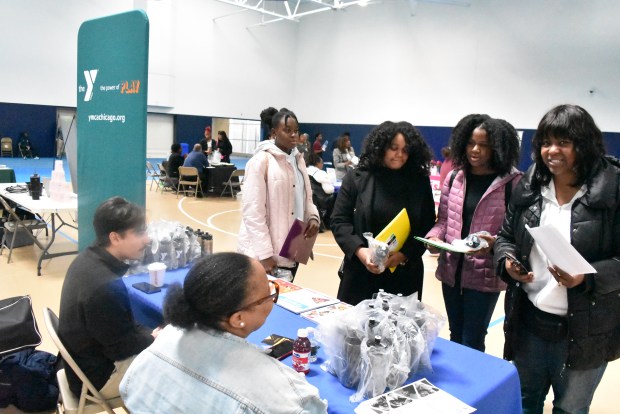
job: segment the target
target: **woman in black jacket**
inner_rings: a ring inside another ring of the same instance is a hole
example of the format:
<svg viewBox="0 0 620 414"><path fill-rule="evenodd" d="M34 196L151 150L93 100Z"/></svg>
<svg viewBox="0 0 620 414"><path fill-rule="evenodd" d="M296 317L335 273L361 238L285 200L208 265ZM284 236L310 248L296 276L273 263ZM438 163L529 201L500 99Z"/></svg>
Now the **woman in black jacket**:
<svg viewBox="0 0 620 414"><path fill-rule="evenodd" d="M551 385L554 392L554 413L586 413L609 360L616 360L620 355L620 170L618 160L605 156L602 135L591 116L580 106L562 105L552 109L542 119L531 144L535 162L515 189L503 226L495 245L496 272L507 283L504 358L514 361L520 375L524 413L542 413L545 398ZM597 273L569 275L562 267L564 263L552 263L525 227L554 226L595 269ZM512 253L525 269L520 273L518 263L505 258L505 253Z"/></svg>
<svg viewBox="0 0 620 414"><path fill-rule="evenodd" d="M416 240L412 236L424 236L435 222L435 209L429 177L429 165L431 158L431 150L418 131L408 122L395 123L387 121L375 128L368 136L357 169L346 175L339 191L331 218L331 227L336 240L345 254L342 277L338 292L338 299L354 305L370 297L381 288L390 293L408 295L417 292L421 299L424 269L421 257L425 250L424 245ZM386 270L382 272L370 259L370 250L362 233L371 232L376 236L403 208L407 209L410 221L411 233L399 252L390 253L386 265ZM388 268L398 266L393 273Z"/></svg>
<svg viewBox="0 0 620 414"><path fill-rule="evenodd" d="M225 131L218 131L217 142L217 148L221 155L221 162L230 163L230 156L232 153L232 145Z"/></svg>

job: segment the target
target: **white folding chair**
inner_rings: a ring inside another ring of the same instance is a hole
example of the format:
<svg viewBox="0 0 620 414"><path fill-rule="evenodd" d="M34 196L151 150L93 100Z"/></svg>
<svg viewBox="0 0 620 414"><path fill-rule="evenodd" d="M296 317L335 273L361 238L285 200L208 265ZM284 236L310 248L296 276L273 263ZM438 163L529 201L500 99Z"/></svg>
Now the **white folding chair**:
<svg viewBox="0 0 620 414"><path fill-rule="evenodd" d="M58 349L64 361L75 373L82 382L82 389L78 400L69 388L64 368L57 372L57 378L59 385L59 398L58 411L62 413L74 414L84 414L99 413L104 411L110 414L114 414L113 408L124 407L122 399L118 397L109 400L104 399L79 367L75 361L68 352L57 334L59 321L58 318L52 310L46 307L44 310L44 319L46 327L54 343Z"/></svg>
<svg viewBox="0 0 620 414"><path fill-rule="evenodd" d="M240 191L242 183L245 173L245 169L237 169L232 172L227 181L223 183L224 187L220 196L221 198L228 189L230 193L231 197L236 198L235 189L236 187Z"/></svg>

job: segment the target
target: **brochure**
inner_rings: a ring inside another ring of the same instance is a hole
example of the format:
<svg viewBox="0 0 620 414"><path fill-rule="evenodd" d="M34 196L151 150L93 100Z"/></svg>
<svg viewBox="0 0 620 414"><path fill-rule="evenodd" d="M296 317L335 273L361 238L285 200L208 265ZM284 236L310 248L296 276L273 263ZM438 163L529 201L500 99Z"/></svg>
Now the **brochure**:
<svg viewBox="0 0 620 414"><path fill-rule="evenodd" d="M281 279L274 279L279 286L279 296L276 304L296 314L334 304L341 302L339 300L311 289L305 288L299 286Z"/></svg>
<svg viewBox="0 0 620 414"><path fill-rule="evenodd" d="M427 414L465 414L474 412L476 409L466 404L455 397L435 386L426 379L422 379L415 382L381 395L363 402L353 411L358 414L406 413Z"/></svg>
<svg viewBox="0 0 620 414"><path fill-rule="evenodd" d="M557 265L564 271L572 276L579 274L589 274L597 272L590 263L586 261L576 249L561 234L554 226L549 225L532 228L526 225L526 229L532 236L547 257L551 264Z"/></svg>
<svg viewBox="0 0 620 414"><path fill-rule="evenodd" d="M316 240L318 233L313 237L306 239L304 234L308 225L303 221L296 219L293 223L290 230L278 255L306 265L312 253L312 249Z"/></svg>
<svg viewBox="0 0 620 414"><path fill-rule="evenodd" d="M337 314L350 309L354 306L348 304L344 302L340 302L335 304L304 312L299 315L304 318L314 322L318 324L322 322L333 315Z"/></svg>
<svg viewBox="0 0 620 414"><path fill-rule="evenodd" d="M414 236L414 240L415 239L421 242L443 250L459 253L472 253L478 249L471 248L463 244L461 245L453 245L449 243L422 238L423 237Z"/></svg>

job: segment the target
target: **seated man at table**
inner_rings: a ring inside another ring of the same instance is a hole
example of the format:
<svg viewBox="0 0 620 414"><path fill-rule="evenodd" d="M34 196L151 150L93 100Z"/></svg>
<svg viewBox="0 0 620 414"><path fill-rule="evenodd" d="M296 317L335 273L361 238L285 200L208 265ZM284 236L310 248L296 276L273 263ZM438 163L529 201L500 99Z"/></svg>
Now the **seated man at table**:
<svg viewBox="0 0 620 414"><path fill-rule="evenodd" d="M178 170L179 166L183 166L185 160L182 155L182 148L179 143L175 143L171 145L171 153L169 157L168 162L166 169L166 174L167 182L169 179L169 184L176 188L178 184L179 178L179 174Z"/></svg>
<svg viewBox="0 0 620 414"><path fill-rule="evenodd" d="M120 388L122 399L130 412L143 413L256 413L283 414L298 413L317 414L326 412L327 404L320 399L318 390L289 366L269 356L247 341L248 336L263 326L278 297L277 283L268 281L265 270L258 260L236 253L218 253L199 260L188 273L182 287L177 283L170 287L163 306L164 319L170 324L163 329L155 342L135 359L122 381Z"/></svg>
<svg viewBox="0 0 620 414"><path fill-rule="evenodd" d="M130 305L129 298L122 277L129 267L124 261L128 259L140 259L149 240L145 230L145 214L144 209L120 197L113 197L102 203L95 212L93 223L96 235L95 243L79 254L69 268L62 288L59 319L59 337L84 373L105 398L112 398L119 395L119 383L133 358L152 343L159 330L151 332L136 325ZM75 395L80 395L81 381L67 365L67 378L71 389Z"/></svg>
<svg viewBox="0 0 620 414"><path fill-rule="evenodd" d="M206 155L202 151L202 146L199 144L195 144L192 152L188 154L182 166L189 167L195 167L198 171L199 176L203 186L206 190L207 180L207 172L206 168L210 166Z"/></svg>

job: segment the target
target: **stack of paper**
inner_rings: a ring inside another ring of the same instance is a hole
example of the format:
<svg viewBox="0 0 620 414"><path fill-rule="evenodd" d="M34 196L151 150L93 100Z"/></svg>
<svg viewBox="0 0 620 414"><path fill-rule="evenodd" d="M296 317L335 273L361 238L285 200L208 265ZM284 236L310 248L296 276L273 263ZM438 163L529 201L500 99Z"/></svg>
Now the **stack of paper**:
<svg viewBox="0 0 620 414"><path fill-rule="evenodd" d="M353 308L353 306L343 302L340 302L335 304L304 312L299 315L318 324L322 322L326 319L334 315Z"/></svg>
<svg viewBox="0 0 620 414"><path fill-rule="evenodd" d="M338 303L340 302L339 300L313 290L299 286L281 279L274 279L279 286L279 296L277 304L282 307L290 311L298 314L307 311Z"/></svg>
<svg viewBox="0 0 620 414"><path fill-rule="evenodd" d="M363 402L354 410L356 414L374 414L387 412L392 413L406 413L427 414L450 413L460 413L465 414L474 412L476 409L467 405L453 396L435 386L426 379L422 379L415 382L381 395Z"/></svg>

